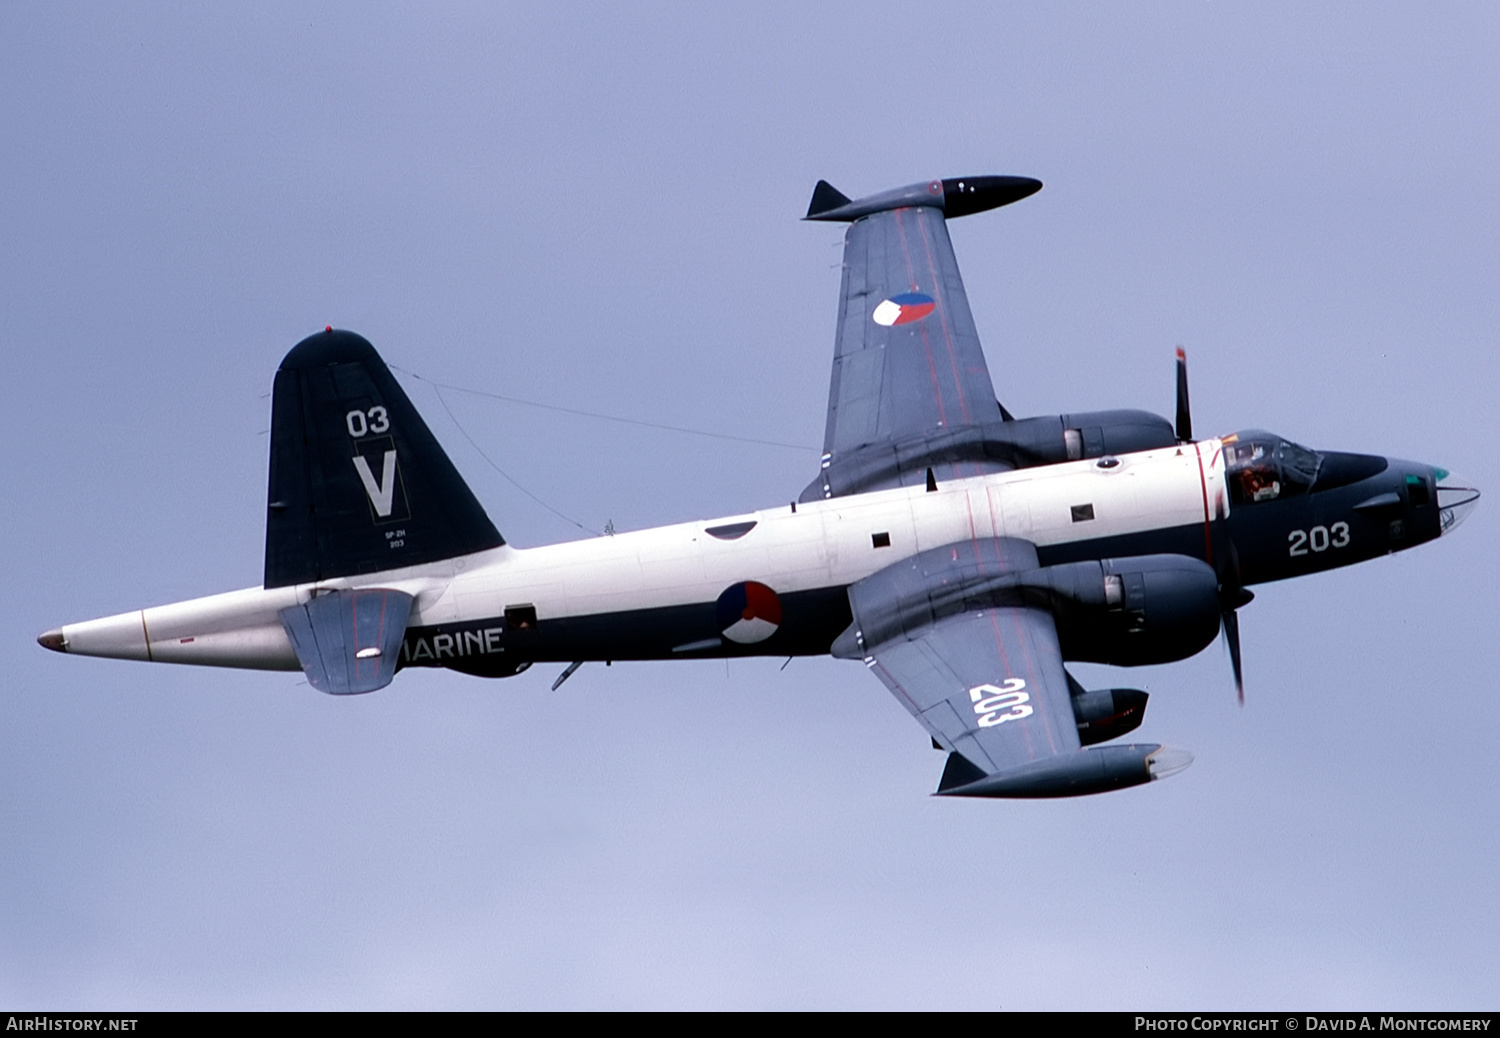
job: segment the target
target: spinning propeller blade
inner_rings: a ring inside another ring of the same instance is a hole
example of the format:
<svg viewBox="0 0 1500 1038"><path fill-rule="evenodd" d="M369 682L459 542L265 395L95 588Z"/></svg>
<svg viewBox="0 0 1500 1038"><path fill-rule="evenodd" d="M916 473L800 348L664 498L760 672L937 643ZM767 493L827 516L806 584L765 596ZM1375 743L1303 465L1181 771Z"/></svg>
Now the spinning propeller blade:
<svg viewBox="0 0 1500 1038"><path fill-rule="evenodd" d="M1185 351L1180 345L1176 350L1176 434L1178 441L1191 442L1193 438L1191 424Z"/></svg>
<svg viewBox="0 0 1500 1038"><path fill-rule="evenodd" d="M1229 650L1239 705L1244 706L1244 692L1241 653L1237 612L1230 608L1222 613L1223 632Z"/></svg>
<svg viewBox="0 0 1500 1038"><path fill-rule="evenodd" d="M1237 554L1228 534L1225 511L1221 500L1217 509L1214 524L1214 564L1219 580L1222 630L1229 651L1239 705L1244 706L1243 674L1237 609L1252 601L1255 594L1242 586Z"/></svg>
<svg viewBox="0 0 1500 1038"><path fill-rule="evenodd" d="M1213 563L1219 579L1222 633L1229 652L1239 705L1244 706L1244 690L1242 660L1237 609L1253 599L1253 593L1244 588L1240 581L1238 560L1228 533L1224 503L1221 497L1215 512L1212 533ZM1176 435L1180 442L1192 442L1192 432L1185 351L1180 345L1176 350Z"/></svg>

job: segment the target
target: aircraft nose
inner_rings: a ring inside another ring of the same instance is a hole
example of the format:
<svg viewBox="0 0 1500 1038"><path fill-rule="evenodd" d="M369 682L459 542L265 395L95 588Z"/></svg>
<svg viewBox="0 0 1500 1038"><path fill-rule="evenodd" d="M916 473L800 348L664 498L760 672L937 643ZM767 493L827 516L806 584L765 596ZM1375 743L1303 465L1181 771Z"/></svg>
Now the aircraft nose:
<svg viewBox="0 0 1500 1038"><path fill-rule="evenodd" d="M1472 511L1480 495L1473 482L1441 468L1433 468L1440 522L1440 534L1446 535L1456 528Z"/></svg>

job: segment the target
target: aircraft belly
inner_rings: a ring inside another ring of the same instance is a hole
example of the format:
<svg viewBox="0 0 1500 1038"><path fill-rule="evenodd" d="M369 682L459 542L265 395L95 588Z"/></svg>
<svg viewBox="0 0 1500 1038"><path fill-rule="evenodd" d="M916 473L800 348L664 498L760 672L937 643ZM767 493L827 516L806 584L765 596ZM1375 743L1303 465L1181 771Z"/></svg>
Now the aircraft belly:
<svg viewBox="0 0 1500 1038"><path fill-rule="evenodd" d="M503 676L530 662L590 660L650 660L734 656L826 655L835 637L852 621L844 587L834 587L779 594L782 622L767 633L765 624L749 623L761 640L746 643L727 638L719 626L715 600L539 619L535 630L523 631L508 626L503 618L480 618L454 624L407 628L401 656L401 666L446 666L475 673Z"/></svg>

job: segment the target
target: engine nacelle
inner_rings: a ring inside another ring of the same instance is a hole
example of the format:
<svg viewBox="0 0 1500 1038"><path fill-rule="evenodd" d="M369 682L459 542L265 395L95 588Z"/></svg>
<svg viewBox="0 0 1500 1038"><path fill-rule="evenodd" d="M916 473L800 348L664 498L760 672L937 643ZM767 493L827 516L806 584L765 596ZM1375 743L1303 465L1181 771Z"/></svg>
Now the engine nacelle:
<svg viewBox="0 0 1500 1038"><path fill-rule="evenodd" d="M904 441L884 441L825 456L821 473L798 497L802 502L896 487L923 485L930 470L938 482L975 475L979 472L997 472L1173 446L1178 442L1172 425L1162 417L1139 410L1106 411L990 422L948 430L938 430Z"/></svg>
<svg viewBox="0 0 1500 1038"><path fill-rule="evenodd" d="M1194 655L1209 644L1219 632L1221 613L1216 573L1207 563L1187 556L1164 554L1052 565L1024 575L1022 579L1030 600L1047 607L1054 615L1065 660L1131 666L1172 662Z"/></svg>
<svg viewBox="0 0 1500 1038"><path fill-rule="evenodd" d="M1164 554L1038 566L1035 546L1023 540L997 538L931 548L862 580L850 589L856 622L833 643L832 653L839 658L861 658L868 648L938 623L950 616L994 607L1031 606L1046 609L1054 617L1064 659L1128 666L1172 662L1198 653L1216 637L1222 620L1216 573L1206 562L1183 555Z"/></svg>
<svg viewBox="0 0 1500 1038"><path fill-rule="evenodd" d="M1151 555L1047 567L1055 588L1053 608L1064 658L1069 660L1131 666L1172 662L1193 656L1212 642L1220 630L1221 614L1217 576L1207 562L1181 555ZM1067 587L1069 577L1088 582L1082 587Z"/></svg>
<svg viewBox="0 0 1500 1038"><path fill-rule="evenodd" d="M1129 453L1173 446L1178 442L1173 427L1165 418L1140 410L1109 410L1105 411L1021 419L986 429L987 448L991 456L1003 458L1018 468Z"/></svg>
<svg viewBox="0 0 1500 1038"><path fill-rule="evenodd" d="M1129 733L1141 725L1149 696L1142 690L1121 688L1115 689L1085 690L1069 672L1067 676L1070 693L1070 699L1076 721L1081 744L1087 746L1107 741Z"/></svg>

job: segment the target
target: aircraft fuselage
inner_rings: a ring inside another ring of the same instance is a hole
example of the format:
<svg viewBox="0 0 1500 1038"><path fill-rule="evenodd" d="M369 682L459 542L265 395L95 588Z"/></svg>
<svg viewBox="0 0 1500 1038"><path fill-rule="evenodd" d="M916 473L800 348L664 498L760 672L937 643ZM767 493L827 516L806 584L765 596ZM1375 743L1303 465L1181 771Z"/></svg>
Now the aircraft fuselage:
<svg viewBox="0 0 1500 1038"><path fill-rule="evenodd" d="M376 586L404 591L414 598L399 665L446 667L487 677L512 674L536 661L639 660L762 655L822 655L851 621L847 586L919 551L970 539L1004 537L1032 541L1043 565L1154 554L1184 555L1215 564L1216 551L1232 550L1243 585L1275 580L1349 564L1436 538L1443 529L1429 467L1398 462L1334 489L1249 504L1234 505L1219 440L1207 440L1171 448L948 481L934 489L907 487L529 549L508 545L443 562L289 587L248 589L67 626L61 630L69 653L229 667L297 671L300 663L277 614L323 590ZM747 580L770 588L780 605L778 623L726 633L721 596ZM1390 499L1376 508L1354 506L1383 494ZM1428 488L1414 503L1411 486Z"/></svg>

